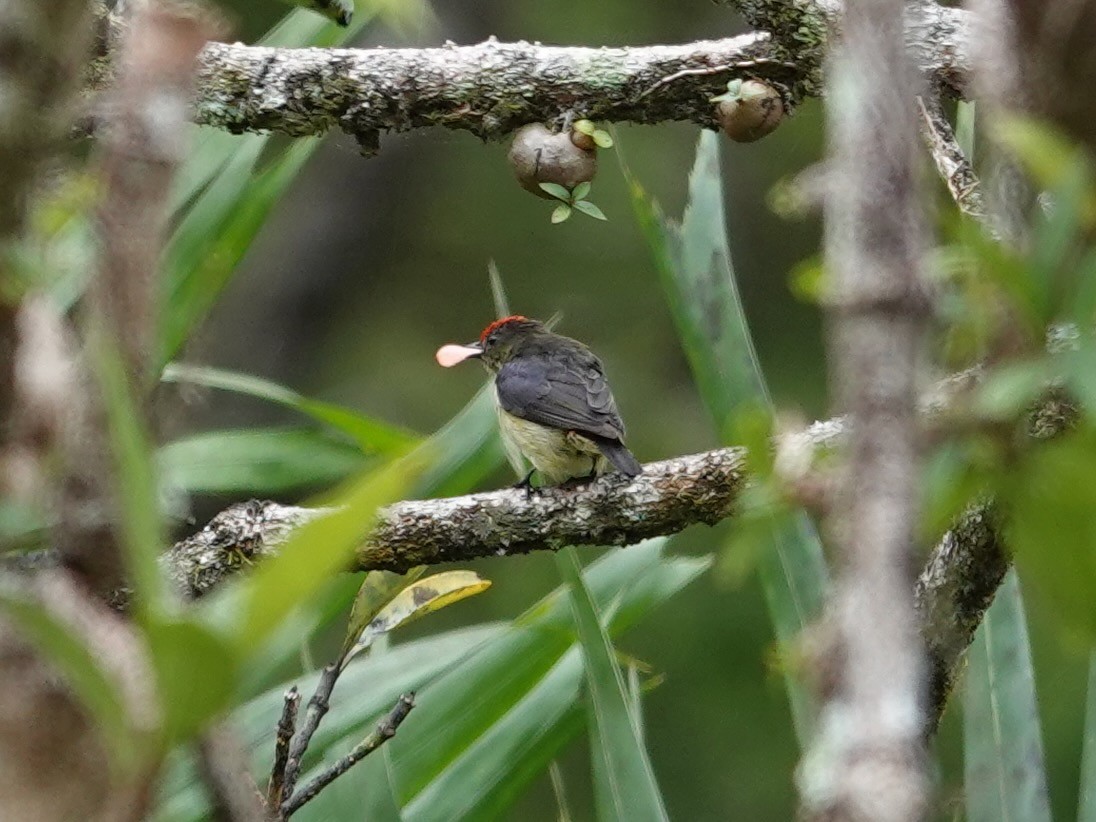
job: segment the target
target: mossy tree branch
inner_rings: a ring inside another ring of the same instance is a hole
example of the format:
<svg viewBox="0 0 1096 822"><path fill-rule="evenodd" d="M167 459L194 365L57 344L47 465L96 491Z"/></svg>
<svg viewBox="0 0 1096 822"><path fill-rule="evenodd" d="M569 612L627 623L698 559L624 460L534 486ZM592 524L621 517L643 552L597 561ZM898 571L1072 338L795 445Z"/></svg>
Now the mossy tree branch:
<svg viewBox="0 0 1096 822"><path fill-rule="evenodd" d="M652 124L668 120L687 121L714 128L712 96L724 90L729 79L755 77L783 90L789 104L819 93L822 57L839 8L835 2L745 0L734 3L759 31L731 38L682 44L621 48L557 47L525 42L501 43L493 39L476 45L397 49L289 49L213 43L201 55L194 117L199 123L238 132L268 130L299 136L323 133L336 126L357 138L366 152L376 151L380 132L436 126L469 131L484 139L498 139L529 122L550 122L572 115L598 120ZM942 87L960 95L965 90L970 67L968 13L927 3L909 13L906 43L915 63Z"/></svg>
<svg viewBox="0 0 1096 822"><path fill-rule="evenodd" d="M728 448L646 465L642 476L629 483L608 475L579 490L548 489L530 498L521 490L508 489L453 498L399 502L383 510L377 530L365 537L350 570L403 570L416 565L558 549L567 544L630 544L651 536L673 534L699 522L710 525L733 516L739 494L747 482L744 450ZM918 614L929 655L933 716L940 717L959 663L1008 564L984 509L972 509L941 539L928 560L914 590ZM177 543L165 558L167 569L182 588L195 597L208 593L257 560L276 553L298 526L323 515L323 511L254 500L229 506L196 534ZM840 422L815 425L806 435L814 446L831 447L844 436Z"/></svg>

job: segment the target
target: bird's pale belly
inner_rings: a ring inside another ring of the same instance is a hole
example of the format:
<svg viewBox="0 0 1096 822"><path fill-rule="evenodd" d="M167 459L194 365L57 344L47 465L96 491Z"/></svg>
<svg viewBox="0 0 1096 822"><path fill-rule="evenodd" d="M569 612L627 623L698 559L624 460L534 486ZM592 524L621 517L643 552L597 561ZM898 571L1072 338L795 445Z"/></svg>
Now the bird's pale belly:
<svg viewBox="0 0 1096 822"><path fill-rule="evenodd" d="M578 434L548 427L513 416L499 407L498 412L500 431L508 453L518 452L530 462L547 484L559 484L569 479L605 473L609 464L593 442Z"/></svg>

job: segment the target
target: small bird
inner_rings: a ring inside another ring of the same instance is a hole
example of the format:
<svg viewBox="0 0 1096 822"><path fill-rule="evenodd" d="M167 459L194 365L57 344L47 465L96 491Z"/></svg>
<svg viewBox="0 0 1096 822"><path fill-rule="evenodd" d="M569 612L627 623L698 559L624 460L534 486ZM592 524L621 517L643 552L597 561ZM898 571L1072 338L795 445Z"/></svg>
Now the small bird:
<svg viewBox="0 0 1096 822"><path fill-rule="evenodd" d="M479 358L495 377L495 392L501 435L509 453L520 452L534 467L518 486L530 489L533 473L539 473L544 483L554 485L577 479L590 479L610 471L610 466L629 478L640 474L643 468L623 442L625 430L599 360L582 342L550 332L544 323L518 315L502 318L486 326L477 342L467 345L444 344L436 353L437 362L447 368L471 358Z"/></svg>

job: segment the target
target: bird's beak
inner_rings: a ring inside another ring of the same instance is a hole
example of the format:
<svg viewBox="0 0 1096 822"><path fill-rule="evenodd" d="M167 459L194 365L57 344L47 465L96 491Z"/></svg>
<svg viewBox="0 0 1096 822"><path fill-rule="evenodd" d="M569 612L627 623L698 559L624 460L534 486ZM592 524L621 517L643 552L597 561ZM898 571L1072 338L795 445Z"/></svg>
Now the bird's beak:
<svg viewBox="0 0 1096 822"><path fill-rule="evenodd" d="M452 367L468 359L482 357L483 349L480 343L476 342L468 345L447 344L438 349L435 356L437 363L444 367Z"/></svg>

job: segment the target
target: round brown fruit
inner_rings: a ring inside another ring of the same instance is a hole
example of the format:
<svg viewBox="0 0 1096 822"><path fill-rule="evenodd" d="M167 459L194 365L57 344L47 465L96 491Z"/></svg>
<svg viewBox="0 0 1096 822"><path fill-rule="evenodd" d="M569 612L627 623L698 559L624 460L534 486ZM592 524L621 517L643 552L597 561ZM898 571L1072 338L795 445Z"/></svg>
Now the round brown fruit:
<svg viewBox="0 0 1096 822"><path fill-rule="evenodd" d="M740 142L753 142L770 133L779 125L784 115L784 105L781 95L771 86L756 80L745 80L738 88L737 92L720 101L717 108L717 119L723 132L733 140Z"/></svg>
<svg viewBox="0 0 1096 822"><path fill-rule="evenodd" d="M576 145L570 131L555 133L540 123L524 126L516 132L508 156L510 164L520 185L530 192L547 199L556 199L540 188L540 183L555 183L571 190L579 183L591 181L596 174L597 168L596 150L589 150Z"/></svg>

